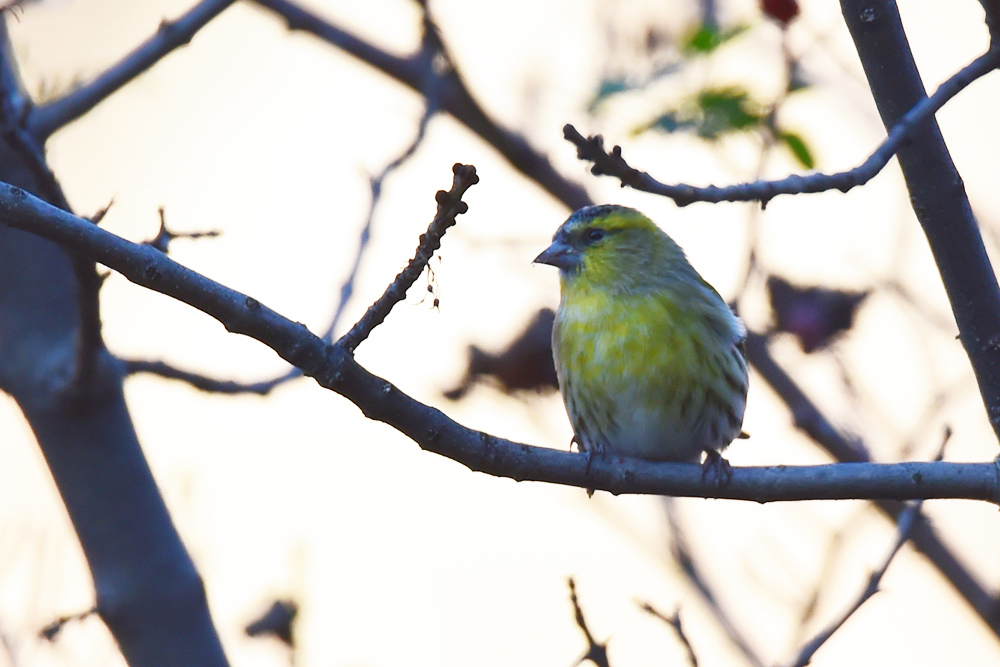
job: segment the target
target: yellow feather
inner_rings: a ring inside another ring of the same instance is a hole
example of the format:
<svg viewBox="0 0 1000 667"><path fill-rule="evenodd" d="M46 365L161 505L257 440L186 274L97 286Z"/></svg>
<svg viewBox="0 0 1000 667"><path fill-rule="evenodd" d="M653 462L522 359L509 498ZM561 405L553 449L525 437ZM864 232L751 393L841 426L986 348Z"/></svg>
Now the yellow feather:
<svg viewBox="0 0 1000 667"><path fill-rule="evenodd" d="M639 212L621 206L582 208L558 229L552 245L535 260L560 267L561 301L553 330L553 349L560 387L576 436L582 450L632 456L654 460L696 460L703 451L719 451L740 434L746 398L747 371L740 347L745 329L715 290L699 276L674 241Z"/></svg>

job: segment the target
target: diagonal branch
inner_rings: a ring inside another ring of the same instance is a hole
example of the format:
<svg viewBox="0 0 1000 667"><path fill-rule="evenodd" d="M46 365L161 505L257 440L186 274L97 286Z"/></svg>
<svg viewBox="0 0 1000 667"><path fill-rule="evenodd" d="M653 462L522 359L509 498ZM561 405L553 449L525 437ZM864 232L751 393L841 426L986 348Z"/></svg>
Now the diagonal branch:
<svg viewBox="0 0 1000 667"><path fill-rule="evenodd" d="M789 664L793 667L805 667L810 664L813 656L850 618L857 611L880 590L881 581L890 565L904 544L908 541L915 526L920 522L922 501L917 501L907 506L899 516L896 538L881 566L872 572L864 589L852 605L800 649L799 653Z"/></svg>
<svg viewBox="0 0 1000 667"><path fill-rule="evenodd" d="M155 64L173 50L188 43L196 33L236 0L204 0L175 21L163 21L154 35L115 65L111 67L93 81L48 104L37 106L30 110L25 121L25 128L42 145L48 137L62 127L81 117L120 88Z"/></svg>
<svg viewBox="0 0 1000 667"><path fill-rule="evenodd" d="M353 353L359 344L364 341L374 328L382 323L393 307L405 297L407 291L425 269L433 254L440 246L441 240L448 228L455 224L457 215L465 213L469 207L461 199L467 189L479 181L474 166L455 164L454 169L454 184L451 191L437 191L436 198L438 209L437 215L425 234L421 235L419 245L415 254L406 267L400 272L378 300L371 305L363 317L337 342L349 353Z"/></svg>
<svg viewBox="0 0 1000 667"><path fill-rule="evenodd" d="M547 158L528 143L523 136L499 125L486 113L471 94L458 73L452 68L440 81L438 100L441 108L467 127L502 155L515 168L573 210L592 203L584 188L561 175ZM393 55L371 44L288 0L253 0L259 5L268 9L284 19L290 29L308 32L355 57L421 94L424 92L424 77L421 69L420 54L404 58Z"/></svg>
<svg viewBox="0 0 1000 667"><path fill-rule="evenodd" d="M320 384L353 401L366 417L391 425L426 450L451 458L474 470L517 480L541 481L623 493L725 498L768 502L782 500L869 498L905 500L934 497L965 498L1000 503L1000 463L916 463L884 464L862 463L794 467L788 466L735 468L729 484L720 488L704 477L699 464L655 463L626 458L594 457L511 442L458 424L438 410L421 403L361 367L351 355L351 345L359 342L380 322L419 273L439 235L451 223L447 218L465 208L455 193L468 187L463 181L471 167L458 166L452 191L439 196L440 205L451 213L436 218L411 262L345 338L333 345L312 334L304 325L288 320L251 297L221 285L177 263L155 249L122 239L8 184L0 184L0 224L34 233L115 270L132 282L180 300L218 319L230 332L243 334L262 342Z"/></svg>
<svg viewBox="0 0 1000 667"><path fill-rule="evenodd" d="M924 97L892 125L887 137L862 164L852 169L832 174L817 173L806 175L795 174L779 180L761 180L729 186L695 186L684 184L664 184L645 172L631 167L622 156L621 146L616 146L609 152L605 150L602 137L598 135L585 138L571 124L564 127L564 137L577 147L579 158L592 162L591 172L596 175L609 175L618 178L623 186L668 197L681 207L697 202L719 202L760 201L763 207L776 196L784 194L816 193L835 189L844 192L866 183L881 171L902 146L911 139L916 128L933 115L952 98L976 80L1000 66L1000 45L996 45L943 83L931 97Z"/></svg>

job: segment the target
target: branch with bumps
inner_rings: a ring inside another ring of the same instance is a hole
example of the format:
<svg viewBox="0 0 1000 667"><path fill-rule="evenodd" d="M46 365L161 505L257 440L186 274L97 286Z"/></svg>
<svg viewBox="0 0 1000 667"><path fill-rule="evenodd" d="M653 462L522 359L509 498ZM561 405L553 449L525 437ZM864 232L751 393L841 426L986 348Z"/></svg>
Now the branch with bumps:
<svg viewBox="0 0 1000 667"><path fill-rule="evenodd" d="M804 175L794 174L780 180L762 180L726 186L696 186L685 184L664 184L648 173L632 167L623 157L621 147L616 145L610 151L605 148L603 137L599 135L585 137L570 123L563 128L564 138L576 146L578 157L592 163L591 172L595 175L608 175L619 179L622 186L671 198L679 207L698 202L716 203L725 202L760 201L763 207L777 195L815 193L831 190L846 192L869 181L882 170L922 123L931 117L952 98L976 80L1000 66L1000 46L994 46L943 83L932 96L924 98L895 123L882 143L863 163L852 169L831 174L817 173Z"/></svg>
<svg viewBox="0 0 1000 667"><path fill-rule="evenodd" d="M127 241L8 184L0 184L0 224L34 233L118 272L134 283L180 300L217 319L228 331L257 339L326 388L339 393L359 407L365 416L387 424L411 438L422 448L458 461L473 470L521 481L541 481L622 493L724 498L762 502L820 499L883 499L964 498L1000 504L1000 463L855 463L809 466L734 467L729 483L720 487L705 479L698 464L655 463L621 457L593 457L513 442L462 426L437 409L416 401L386 380L368 372L353 358L353 350L381 323L423 271L445 232L467 208L461 197L478 179L474 166L455 165L452 189L437 194L438 212L418 246L413 259L347 335L332 344L247 295L224 286L177 263L150 246Z"/></svg>

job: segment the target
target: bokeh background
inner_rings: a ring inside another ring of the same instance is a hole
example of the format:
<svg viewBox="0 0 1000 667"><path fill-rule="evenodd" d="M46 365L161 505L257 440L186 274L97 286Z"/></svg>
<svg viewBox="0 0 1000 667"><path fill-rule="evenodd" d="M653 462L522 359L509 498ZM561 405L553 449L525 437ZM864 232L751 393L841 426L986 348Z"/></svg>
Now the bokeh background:
<svg viewBox="0 0 1000 667"><path fill-rule="evenodd" d="M865 502L750 503L629 497L491 478L429 453L307 379L288 383L266 397L210 395L159 377L135 376L125 383L129 406L161 491L206 583L213 616L233 666L571 665L587 645L573 618L566 580L573 576L590 628L609 644L612 665L684 664L685 651L670 628L638 608L637 599L680 617L702 665L749 664L671 554L683 536L736 629L765 664L779 664L854 599L893 542L895 528ZM725 184L801 171L801 158L754 130L710 138L648 127L651 121L708 88L741 85L762 109L780 102L776 123L804 140L817 169L836 171L859 164L884 135L837 3L808 0L785 30L750 0L718 0L719 26L744 30L708 54L680 50L700 24L702 5L689 0L436 2L430 8L463 79L492 118L526 138L597 200L637 206L660 223L756 332L774 325L764 282L772 273L801 284L870 292L849 330L824 350L807 355L789 334L772 337L771 350L843 432L863 439L877 461L933 458L949 425L948 460L989 461L998 452L946 299L895 162L862 189L775 199L765 209L741 204L677 206L591 175L560 135L565 122L623 145L629 162L666 182ZM236 3L180 49L49 141L49 160L77 214L89 215L115 200L101 226L136 242L156 236L161 205L173 231L221 230L221 237L173 242L172 258L321 332L335 310L372 200L368 182L411 143L424 110L422 97L310 35L289 32L277 17L251 3ZM455 403L442 396L465 375L468 345L498 352L523 330L537 309L558 303L556 272L529 264L569 212L452 118L434 115L415 154L386 180L342 329L354 322L407 260L434 212L433 193L450 185L453 162L476 164L482 181L465 196L471 209L445 239L426 292L423 279L357 353L364 366L468 426L523 442L565 449L572 436L559 397L551 392L508 395L486 382ZM0 666L120 665L115 643L98 618L67 624L53 643L37 636L43 625L95 602L83 556L42 458L12 399L0 403ZM814 665L996 665L1000 643L923 558L907 547L893 562L879 592L816 654ZM177 0L44 0L6 16L29 92L48 99L96 75L193 4ZM112 275L101 292L104 330L110 351L125 358L159 359L214 377L253 381L281 374L284 363L259 343L228 334L211 318ZM996 252L1000 79L977 81L937 115L992 254ZM901 0L901 13L925 83L931 89L985 50L989 40L977 1ZM753 374L745 427L753 436L727 450L733 465L808 464L830 459L795 428L786 406ZM1000 520L994 507L965 501L928 501L923 510L968 568L991 589L1000 579ZM326 1L306 5L365 39L402 56L419 48L421 9L406 0ZM247 638L242 629L279 597L298 603L294 653L276 640ZM792 53L805 88L788 95L785 53Z"/></svg>

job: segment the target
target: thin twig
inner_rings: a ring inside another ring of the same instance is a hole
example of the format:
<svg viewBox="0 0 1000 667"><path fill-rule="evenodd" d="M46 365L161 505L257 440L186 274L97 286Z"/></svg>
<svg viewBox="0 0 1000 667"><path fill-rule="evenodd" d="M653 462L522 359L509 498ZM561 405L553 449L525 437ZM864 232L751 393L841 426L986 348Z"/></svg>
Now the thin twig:
<svg viewBox="0 0 1000 667"><path fill-rule="evenodd" d="M54 642L61 631L66 625L72 622L79 622L84 620L89 617L98 613L97 606L85 611L75 614L68 615L60 617L48 624L39 631L39 636L50 642Z"/></svg>
<svg viewBox="0 0 1000 667"><path fill-rule="evenodd" d="M347 305L353 295L354 285L365 251L370 240L375 211L381 199L382 185L389 175L411 158L425 138L428 124L439 108L439 87L440 77L435 70L434 59L442 54L441 44L434 25L431 21L425 8L424 33L422 55L425 80L424 90L425 108L418 125L414 138L401 154L384 167L370 182L371 192L371 200L367 216L359 237L359 246L354 258L354 262L341 286L339 303L323 338L332 340Z"/></svg>
<svg viewBox="0 0 1000 667"><path fill-rule="evenodd" d="M698 660L693 648L682 626L679 609L675 609L671 616L667 616L660 612L647 602L644 602L639 605L646 612L660 619L674 630L682 644L685 648L688 655L689 662L692 667L698 667Z"/></svg>
<svg viewBox="0 0 1000 667"><path fill-rule="evenodd" d="M854 187L866 183L879 173L907 140L912 132L957 94L977 79L997 68L1000 63L1000 45L996 45L943 83L931 97L925 97L900 118L877 149L860 165L852 169L832 174L816 173L805 175L794 174L783 179L771 181L762 180L723 187L715 186L700 187L684 184L665 185L646 172L635 169L624 160L620 146L616 146L609 152L605 150L602 136L598 135L585 138L571 124L564 127L564 137L578 147L578 158L594 163L590 171L596 175L609 175L618 178L623 186L668 197L681 207L697 202L719 202L760 201L764 206L777 195L821 192L834 189L846 192Z"/></svg>
<svg viewBox="0 0 1000 667"><path fill-rule="evenodd" d="M905 543L910 539L915 527L920 523L922 500L917 500L908 504L898 517L896 539L882 565L871 573L868 583L854 604L843 614L803 646L797 656L789 663L791 667L804 667L810 663L812 658L819 649L835 632L839 630L860 607L880 590L880 583L892 561ZM953 432L950 426L945 426L938 452L933 460L938 463L943 460L946 447L952 436Z"/></svg>
<svg viewBox="0 0 1000 667"><path fill-rule="evenodd" d="M236 0L204 0L175 21L163 21L153 36L93 81L52 102L32 108L25 119L25 129L41 144L57 130L84 115L102 101L178 47L185 45L204 26Z"/></svg>
<svg viewBox="0 0 1000 667"><path fill-rule="evenodd" d="M911 532L918 521L923 500L918 500L909 504L899 516L896 538L887 556L879 567L870 574L867 585L852 606L803 646L793 660L789 662L790 667L804 667L810 663L813 656L832 635L840 629L857 610L880 590L880 583L889 566L901 548L910 538Z"/></svg>
<svg viewBox="0 0 1000 667"><path fill-rule="evenodd" d="M670 553L677 565L700 596L733 646L741 652L750 664L756 667L763 667L764 663L757 654L748 640L737 627L716 596L708 579L698 566L698 560L692 553L686 538L686 533L678 518L674 503L668 501L666 508L666 515L672 539L670 546Z"/></svg>
<svg viewBox="0 0 1000 667"><path fill-rule="evenodd" d="M217 230L211 230L203 232L176 232L170 231L167 227L165 219L165 208L161 206L158 210L160 225L156 236L151 240L145 243L164 253L168 253L169 249L169 244L174 240L180 238L194 239L207 238L212 238L220 236L221 232Z"/></svg>
<svg viewBox="0 0 1000 667"><path fill-rule="evenodd" d="M79 256L72 256L72 264L78 288L77 295L77 310L79 317L79 324L77 328L74 371L69 396L74 400L88 400L99 394L100 390L96 382L97 357L105 348L102 333L102 323L100 313L100 291L107 275L99 274L95 261ZM113 205L113 198L107 205L90 217L90 222L95 225L99 224Z"/></svg>
<svg viewBox="0 0 1000 667"><path fill-rule="evenodd" d="M607 652L607 644L598 642L589 629L577 596L575 582L571 576L568 581L570 592L570 598L574 608L575 621L584 634L589 646L574 664L576 667L589 660L599 667L610 667Z"/></svg>
<svg viewBox="0 0 1000 667"><path fill-rule="evenodd" d="M421 236L415 255L387 288L381 297L369 307L365 314L337 343L351 354L362 343L375 327L382 323L393 307L405 297L407 291L423 271L433 254L440 246L441 240L448 228L455 224L456 216L466 212L469 208L462 199L465 191L479 181L474 166L456 164L453 169L454 177L454 185L450 191L438 191L436 198L438 210L426 233Z"/></svg>
<svg viewBox="0 0 1000 667"><path fill-rule="evenodd" d="M251 383L242 383L230 380L218 380L199 374L179 369L165 362L140 359L121 359L127 376L144 373L184 382L197 389L212 393L233 395L238 394L246 394L267 395L275 388L287 381L286 376L281 376L269 380ZM296 376L301 376L301 371L297 371Z"/></svg>

